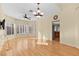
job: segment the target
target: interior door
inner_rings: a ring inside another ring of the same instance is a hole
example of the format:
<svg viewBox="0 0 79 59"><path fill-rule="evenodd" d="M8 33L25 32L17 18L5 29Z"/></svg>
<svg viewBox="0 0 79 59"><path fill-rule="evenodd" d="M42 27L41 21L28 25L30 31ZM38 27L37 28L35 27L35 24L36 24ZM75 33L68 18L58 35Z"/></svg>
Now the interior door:
<svg viewBox="0 0 79 59"><path fill-rule="evenodd" d="M53 30L52 28L53 34L53 40L58 41L60 41L60 32L59 28L60 30L60 25L58 24L53 24Z"/></svg>

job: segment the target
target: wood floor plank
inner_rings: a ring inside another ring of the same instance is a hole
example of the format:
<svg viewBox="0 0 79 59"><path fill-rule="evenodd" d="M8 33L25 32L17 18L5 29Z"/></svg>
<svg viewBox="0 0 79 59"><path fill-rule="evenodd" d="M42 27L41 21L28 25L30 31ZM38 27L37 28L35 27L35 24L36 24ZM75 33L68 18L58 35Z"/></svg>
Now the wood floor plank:
<svg viewBox="0 0 79 59"><path fill-rule="evenodd" d="M72 47L62 44L61 44L58 42L47 42L50 44L46 45L40 45L36 44L36 39L33 38L35 37L17 37L19 38L12 39L5 42L5 44L4 44L2 49L0 49L1 50L0 53L1 56L11 56L9 55L16 56L79 56L79 49Z"/></svg>

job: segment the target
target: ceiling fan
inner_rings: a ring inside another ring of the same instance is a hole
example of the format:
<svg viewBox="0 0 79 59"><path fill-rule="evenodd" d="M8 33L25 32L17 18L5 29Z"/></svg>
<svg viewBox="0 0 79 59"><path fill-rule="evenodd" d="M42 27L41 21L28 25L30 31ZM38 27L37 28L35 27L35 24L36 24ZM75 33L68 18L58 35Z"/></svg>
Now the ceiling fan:
<svg viewBox="0 0 79 59"><path fill-rule="evenodd" d="M31 20L31 17L28 17L26 13L24 14L24 18L26 18L30 20Z"/></svg>

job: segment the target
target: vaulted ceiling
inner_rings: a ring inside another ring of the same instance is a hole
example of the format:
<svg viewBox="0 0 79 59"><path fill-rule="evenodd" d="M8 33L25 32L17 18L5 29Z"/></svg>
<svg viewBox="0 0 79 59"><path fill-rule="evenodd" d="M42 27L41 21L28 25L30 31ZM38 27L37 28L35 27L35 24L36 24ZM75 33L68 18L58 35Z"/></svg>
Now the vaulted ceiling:
<svg viewBox="0 0 79 59"><path fill-rule="evenodd" d="M30 16L32 20L36 19L36 17L32 14L33 13L28 11L31 10L36 11L37 9L37 4L35 3L2 3L2 7L4 12L5 12L6 15L14 17L18 19L25 19L23 17L25 13L26 13L29 18ZM61 11L60 10L60 9L57 4L53 3L40 3L40 5L39 6L41 11L44 12L44 16L43 17L51 16L53 13Z"/></svg>

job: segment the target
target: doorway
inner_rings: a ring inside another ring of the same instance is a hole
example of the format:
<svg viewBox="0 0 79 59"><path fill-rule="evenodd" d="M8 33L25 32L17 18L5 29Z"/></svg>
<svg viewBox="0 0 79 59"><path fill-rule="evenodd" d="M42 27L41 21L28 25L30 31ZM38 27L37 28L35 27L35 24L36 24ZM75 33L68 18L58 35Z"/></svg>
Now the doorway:
<svg viewBox="0 0 79 59"><path fill-rule="evenodd" d="M60 26L59 22L53 22L52 25L52 40L58 42L60 42Z"/></svg>

